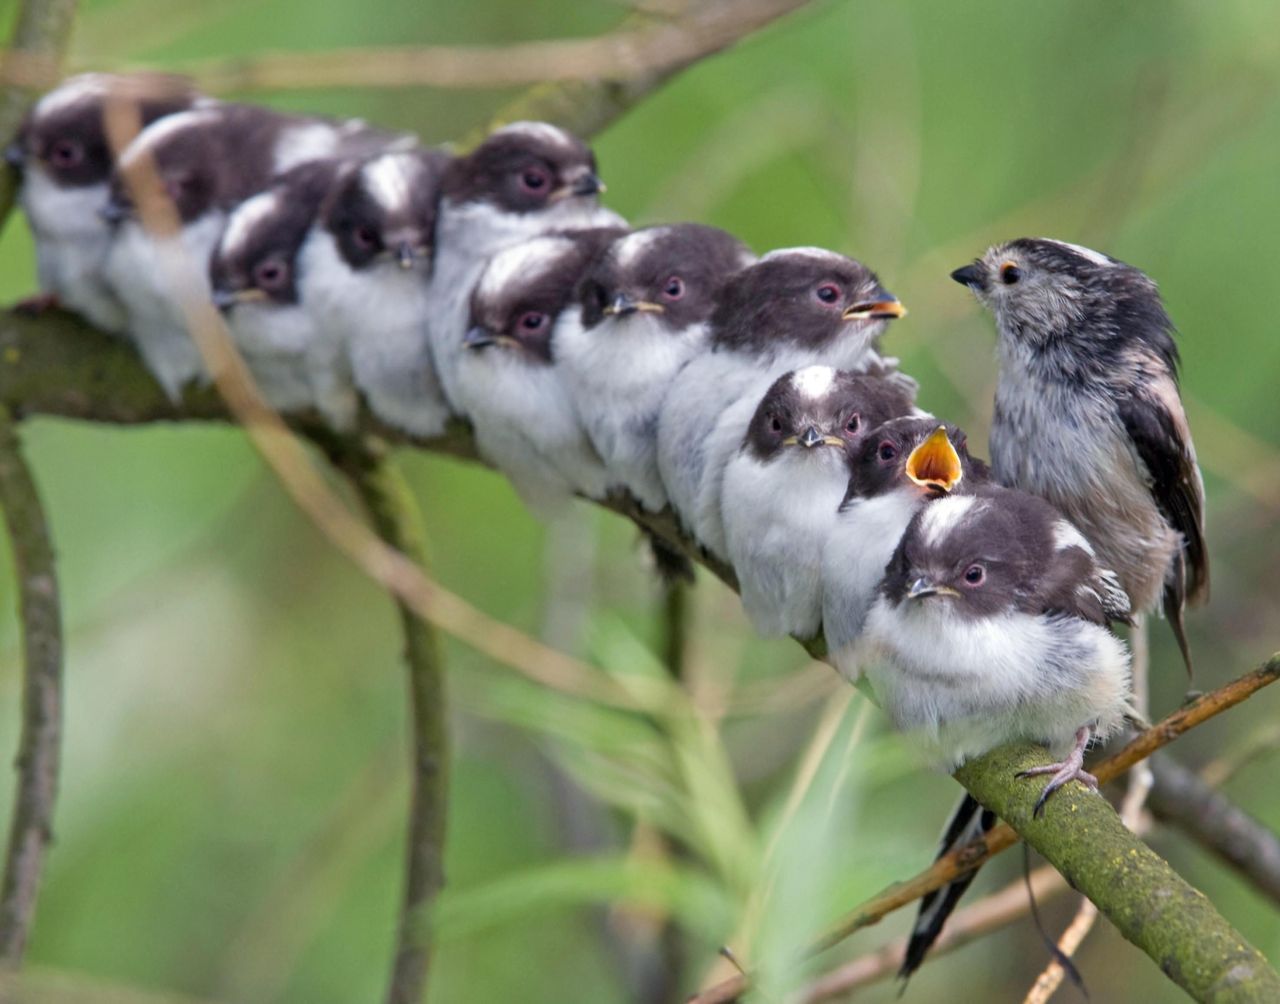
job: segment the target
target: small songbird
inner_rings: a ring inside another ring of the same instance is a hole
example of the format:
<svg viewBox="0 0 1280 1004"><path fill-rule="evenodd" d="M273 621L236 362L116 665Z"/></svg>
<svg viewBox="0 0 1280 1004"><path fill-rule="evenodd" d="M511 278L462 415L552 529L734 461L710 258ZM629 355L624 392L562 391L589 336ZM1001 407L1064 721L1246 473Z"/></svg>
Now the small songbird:
<svg viewBox="0 0 1280 1004"><path fill-rule="evenodd" d="M657 466L657 422L661 403L675 375L708 342L710 318L726 280L756 259L742 242L722 230L692 222L642 229L619 237L594 263L579 286L579 306L567 312L556 334L556 363L573 402L608 469L612 484L626 488L646 509L659 512L668 502Z"/></svg>
<svg viewBox="0 0 1280 1004"><path fill-rule="evenodd" d="M134 99L143 125L209 100L200 98L188 83L178 78L147 74L123 76L95 73L73 76L40 99L25 118L13 143L6 149L6 159L21 170L20 202L35 239L41 295L29 301L32 306L60 305L77 312L102 330L118 334L127 324L124 309L104 281L102 274L112 230L101 214L109 199L109 180L114 160L105 129L106 104L111 93Z"/></svg>
<svg viewBox="0 0 1280 1004"><path fill-rule="evenodd" d="M836 524L838 506L850 479L846 453L860 444L869 431L912 410L911 398L904 389L880 377L858 376L826 366L809 366L779 377L760 400L740 442L740 448L725 468L722 502L727 554L738 578L743 605L756 631L766 638L791 634L807 639L817 634L821 619L823 550Z"/></svg>
<svg viewBox="0 0 1280 1004"><path fill-rule="evenodd" d="M436 240L437 251L430 286L430 336L435 368L448 401L456 413L464 414L456 388L456 369L465 352L462 339L468 328L471 292L488 259L501 249L550 231L625 226L625 220L598 205L598 194L605 189L596 172L596 160L590 148L572 134L543 122L516 122L494 132L470 154L453 159L442 180Z"/></svg>
<svg viewBox="0 0 1280 1004"><path fill-rule="evenodd" d="M765 391L783 373L810 365L826 365L843 370L887 375L893 372L872 348L889 319L903 316L905 309L863 264L822 248L774 250L727 281L712 317L710 346L681 369L663 403L658 422L658 466L670 502L686 528L709 553L727 559L721 515L721 485L724 467L740 448L743 433Z"/></svg>
<svg viewBox="0 0 1280 1004"><path fill-rule="evenodd" d="M385 423L421 437L441 435L450 414L432 364L428 333L429 313L428 285L433 255L439 185L449 159L443 152L418 148L378 154L343 171L325 201L322 216L299 252L301 303L328 343L340 346L357 386L374 415Z"/></svg>
<svg viewBox="0 0 1280 1004"><path fill-rule="evenodd" d="M232 207L268 186L272 178L299 164L323 157L368 152L405 141L355 120L343 122L288 116L252 106L221 104L168 116L143 129L120 155L103 215L115 224L103 272L109 286L125 307L130 335L153 374L171 397L177 398L186 383L204 373L200 356L187 330L181 295L183 262L193 266L193 278L204 286L190 291L208 299L207 264ZM175 236L149 233L135 210L129 187L147 180L150 165L179 218L181 229Z"/></svg>
<svg viewBox="0 0 1280 1004"><path fill-rule="evenodd" d="M505 474L527 505L539 516L552 515L576 493L598 499L608 490L608 474L568 396L554 362L559 325L589 260L619 232L611 228L536 237L498 252L486 266L472 294L468 329L462 337L465 353L458 364L456 390L473 426L479 453Z"/></svg>
<svg viewBox="0 0 1280 1004"><path fill-rule="evenodd" d="M991 437L992 466L997 481L1043 496L1077 525L1097 550L1101 562L1115 571L1139 614L1162 604L1190 673L1191 660L1183 626L1183 605L1205 601L1209 588L1209 566L1204 533L1204 489L1178 385L1178 354L1170 321L1154 282L1140 270L1096 251L1048 239L1021 239L992 247L978 260L951 273L953 279L969 287L996 318L1000 367Z"/></svg>
<svg viewBox="0 0 1280 1004"><path fill-rule="evenodd" d="M889 562L878 596L866 618L860 646L863 672L895 726L917 738L939 766L950 769L1001 744L1017 740L1043 743L1064 761L1034 772L1054 774L1036 809L1059 787L1074 778L1094 787L1097 782L1083 770L1083 753L1091 737L1104 741L1120 727L1129 709L1129 657L1123 644L1106 629L1112 621L1128 621L1128 601L1114 574L1100 565L1086 537L1042 498L993 484L927 503L917 512Z"/></svg>
<svg viewBox="0 0 1280 1004"><path fill-rule="evenodd" d="M858 678L855 645L891 558L914 514L929 500L944 494L970 489L990 481L986 463L969 455L965 433L928 415L893 418L871 430L851 453L849 483L823 550L823 631L832 663L849 679Z"/></svg>
<svg viewBox="0 0 1280 1004"><path fill-rule="evenodd" d="M316 221L323 201L348 163L328 158L303 164L278 177L267 190L247 199L232 211L209 264L213 302L221 310L238 347L268 402L279 411L316 407L333 428L343 432L353 427L358 404L343 341L329 335L302 302L298 261L301 248Z"/></svg>

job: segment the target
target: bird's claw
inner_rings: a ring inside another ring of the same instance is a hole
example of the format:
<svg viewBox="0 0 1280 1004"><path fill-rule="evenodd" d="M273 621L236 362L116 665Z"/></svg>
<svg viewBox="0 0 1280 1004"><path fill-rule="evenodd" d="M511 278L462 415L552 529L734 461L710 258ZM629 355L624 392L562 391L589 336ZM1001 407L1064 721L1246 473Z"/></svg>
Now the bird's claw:
<svg viewBox="0 0 1280 1004"><path fill-rule="evenodd" d="M14 304L13 309L18 313L30 316L37 316L60 306L60 302L56 293L48 292L43 292L26 297Z"/></svg>
<svg viewBox="0 0 1280 1004"><path fill-rule="evenodd" d="M1040 776L1048 774L1053 775L1036 802L1033 811L1033 819L1042 816L1045 804L1052 794L1071 780L1076 780L1095 792L1099 790L1098 778L1083 768L1085 749L1088 743L1090 732L1086 727L1077 731L1075 747L1063 761L1018 772L1015 776L1021 778Z"/></svg>

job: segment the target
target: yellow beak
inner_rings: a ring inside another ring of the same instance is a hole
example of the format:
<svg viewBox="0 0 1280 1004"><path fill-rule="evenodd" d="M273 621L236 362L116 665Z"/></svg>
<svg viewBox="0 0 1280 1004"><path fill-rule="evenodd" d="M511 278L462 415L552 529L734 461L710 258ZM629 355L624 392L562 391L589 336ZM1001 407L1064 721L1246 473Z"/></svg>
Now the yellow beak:
<svg viewBox="0 0 1280 1004"><path fill-rule="evenodd" d="M944 426L939 426L927 439L913 450L908 458L905 473L915 484L927 488L938 488L945 492L952 491L960 482L963 476L961 459L951 442Z"/></svg>

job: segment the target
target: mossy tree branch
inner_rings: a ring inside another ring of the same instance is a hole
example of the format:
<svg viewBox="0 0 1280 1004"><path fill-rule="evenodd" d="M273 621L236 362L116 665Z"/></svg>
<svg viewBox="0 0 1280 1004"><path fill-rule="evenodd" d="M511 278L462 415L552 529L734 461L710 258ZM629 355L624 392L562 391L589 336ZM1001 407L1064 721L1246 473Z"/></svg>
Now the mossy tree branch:
<svg viewBox="0 0 1280 1004"><path fill-rule="evenodd" d="M1040 819L1034 816L1035 801L1044 785L1016 777L1018 772L1044 763L1044 750L1031 745L1006 746L974 759L955 772L955 776L977 800L997 814L1044 857L1078 890L1092 901L1121 934L1157 962L1164 974L1198 1002L1280 1002L1280 977L1259 952L1221 916L1206 897L1192 887L1125 826L1107 800L1073 783L1051 797Z"/></svg>

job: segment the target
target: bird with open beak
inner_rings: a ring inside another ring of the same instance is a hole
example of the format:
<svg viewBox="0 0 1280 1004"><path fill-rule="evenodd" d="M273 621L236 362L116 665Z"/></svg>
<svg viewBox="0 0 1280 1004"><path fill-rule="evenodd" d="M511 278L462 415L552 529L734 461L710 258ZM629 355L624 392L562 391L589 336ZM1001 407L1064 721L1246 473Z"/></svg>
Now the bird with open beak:
<svg viewBox="0 0 1280 1004"><path fill-rule="evenodd" d="M112 95L133 102L143 126L201 103L210 104L180 78L148 74L124 75L93 73L70 77L34 104L5 153L7 161L22 173L18 198L35 240L41 294L26 303L32 308L60 305L78 313L105 332L120 333L126 325L125 309L104 281L103 272L112 230L102 213L109 200L109 181L115 158L106 134L107 102Z"/></svg>
<svg viewBox="0 0 1280 1004"><path fill-rule="evenodd" d="M816 635L821 621L823 552L835 524L836 512L848 483L847 451L858 446L870 430L911 410L911 400L904 389L879 377L856 375L824 366L810 366L781 376L764 394L742 436L739 449L725 468L722 504L728 558L737 576L744 608L757 632L766 638L792 634L805 639Z"/></svg>
<svg viewBox="0 0 1280 1004"><path fill-rule="evenodd" d="M326 342L338 346L345 365L373 415L385 424L414 435L428 438L443 433L450 413L432 363L428 332L429 292L440 181L450 159L443 152L417 147L380 153L343 167L323 202L318 220L298 252L301 302Z"/></svg>
<svg viewBox="0 0 1280 1004"><path fill-rule="evenodd" d="M267 190L248 199L233 210L210 261L211 294L266 400L278 411L288 412L315 407L336 430L347 431L354 425L358 404L343 343L318 323L302 302L298 261L300 251L318 217L321 206L348 162L329 159L305 163L279 177Z"/></svg>
<svg viewBox="0 0 1280 1004"><path fill-rule="evenodd" d="M969 455L966 436L959 428L942 424L931 416L909 416L890 419L871 431L850 453L848 485L823 551L823 631L832 663L847 678L855 682L859 675L855 646L890 559L913 516L927 501L945 494L971 490L990 481L986 463Z"/></svg>
<svg viewBox="0 0 1280 1004"><path fill-rule="evenodd" d="M722 230L693 222L640 229L617 238L590 268L579 286L578 305L566 314L556 336L557 364L572 400L608 470L613 484L625 488L647 509L657 512L668 504L657 463L657 422L661 404L677 372L708 343L710 318L726 280L756 259L743 243Z"/></svg>
<svg viewBox="0 0 1280 1004"><path fill-rule="evenodd" d="M978 260L951 273L954 280L970 288L996 319L1000 368L991 436L992 469L998 481L1042 496L1068 516L1097 549L1100 560L1117 573L1138 614L1163 607L1190 673L1191 659L1183 625L1183 606L1208 599L1209 565L1204 532L1204 489L1178 385L1178 357L1173 328L1154 282L1140 270L1088 248L1046 239L1020 239L992 247Z"/></svg>
<svg viewBox="0 0 1280 1004"><path fill-rule="evenodd" d="M357 155L406 141L356 120L344 122L284 115L263 108L219 103L168 116L143 129L121 154L111 181L110 197L102 212L114 225L104 271L106 282L126 308L128 332L152 373L172 399L177 397L186 383L204 375L203 363L187 328L184 296L208 300L208 263L231 209L269 185L276 176L301 163L327 156ZM148 197L171 206L181 227L175 235L150 231L138 212L133 197L136 186L146 187Z"/></svg>
<svg viewBox="0 0 1280 1004"><path fill-rule="evenodd" d="M531 511L544 519L561 510L575 493L592 498L602 498L608 487L608 475L565 391L555 360L559 328L586 265L619 231L609 228L541 236L500 251L489 261L472 293L468 329L462 337L464 353L458 365L456 389L472 423L479 454L503 472Z"/></svg>
<svg viewBox="0 0 1280 1004"><path fill-rule="evenodd" d="M626 226L620 216L598 205L603 189L592 150L577 137L553 125L537 122L515 122L496 131L468 155L456 157L443 175L436 240L437 251L430 287L429 329L434 363L446 397L455 412L466 415L457 391L457 368L464 355L463 336L468 329L471 292L488 259L502 249L551 231Z"/></svg>
<svg viewBox="0 0 1280 1004"><path fill-rule="evenodd" d="M851 371L888 374L914 397L914 382L896 373L872 346L890 320L903 316L906 310L865 265L834 252L816 248L792 248L772 252L735 274L724 286L712 317L710 345L681 369L662 404L658 426L658 466L669 500L684 526L706 550L721 558L728 558L721 514L721 490L725 466L739 452L743 433L766 390L783 373L815 364Z"/></svg>

